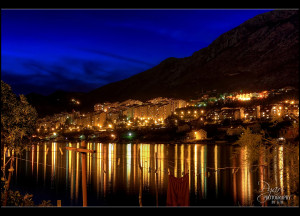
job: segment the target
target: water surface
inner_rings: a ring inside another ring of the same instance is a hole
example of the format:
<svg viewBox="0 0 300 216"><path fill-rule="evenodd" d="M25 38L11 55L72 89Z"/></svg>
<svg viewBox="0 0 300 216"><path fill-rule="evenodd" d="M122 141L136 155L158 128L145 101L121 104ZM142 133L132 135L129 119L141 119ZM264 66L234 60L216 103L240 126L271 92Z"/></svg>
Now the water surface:
<svg viewBox="0 0 300 216"><path fill-rule="evenodd" d="M88 206L139 206L139 191L142 177L142 206L156 206L157 201L159 206L165 206L168 183L168 175L172 174L176 177L182 177L185 173L189 173L190 206L216 206L271 205L271 202L258 202L259 190L264 189L258 183L263 181L267 182L271 178L277 178L278 187L289 187L288 179L283 178L283 171L284 165L281 159L282 155L279 153L271 168L262 167L258 169L250 165L244 161L248 149L241 149L240 154L233 154L238 148L231 145L203 144L115 144L93 143L87 143L87 148L96 150L96 153L87 153L87 186ZM54 206L57 200L61 200L63 206L82 206L81 163L81 153L64 149L66 146L73 147L80 147L80 143L69 143L45 142L38 145L33 145L18 158L15 164L16 170L12 179L11 188L33 194L36 202L43 200L50 200ZM139 161L143 171L139 168ZM137 157L140 150L140 159ZM283 205L288 205L286 201ZM155 199L158 194L158 200Z"/></svg>

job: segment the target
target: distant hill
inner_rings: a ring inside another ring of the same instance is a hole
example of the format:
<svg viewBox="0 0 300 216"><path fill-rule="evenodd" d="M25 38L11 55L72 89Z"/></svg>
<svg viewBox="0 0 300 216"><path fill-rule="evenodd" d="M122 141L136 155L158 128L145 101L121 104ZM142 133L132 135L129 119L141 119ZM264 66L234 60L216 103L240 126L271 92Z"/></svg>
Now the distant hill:
<svg viewBox="0 0 300 216"><path fill-rule="evenodd" d="M200 95L202 91L213 90L220 92L228 92L240 90L247 91L257 91L284 87L287 86L298 86L299 64L299 10L275 10L257 16L243 23L239 26L221 35L207 47L195 52L192 56L184 58L169 58L163 61L158 65L148 70L121 81L116 82L106 85L84 94L82 93L77 95L82 102L81 110L92 110L95 103L109 101L122 101L130 98L144 101L156 97L170 97L187 99L190 98L196 98ZM35 95L31 101L37 105L36 100L45 100ZM60 95L69 96L66 93L60 94L52 94L51 98ZM58 111L60 103L56 103L53 98L53 105L57 106Z"/></svg>
<svg viewBox="0 0 300 216"><path fill-rule="evenodd" d="M43 117L47 115L51 115L55 113L66 112L70 112L74 109L75 110L82 110L82 104L80 103L79 105L72 103L72 98L76 99L80 99L87 93L68 92L60 90L57 91L47 96L39 95L41 94L31 93L27 95L26 96L30 104L32 104L36 109L39 115L39 117Z"/></svg>

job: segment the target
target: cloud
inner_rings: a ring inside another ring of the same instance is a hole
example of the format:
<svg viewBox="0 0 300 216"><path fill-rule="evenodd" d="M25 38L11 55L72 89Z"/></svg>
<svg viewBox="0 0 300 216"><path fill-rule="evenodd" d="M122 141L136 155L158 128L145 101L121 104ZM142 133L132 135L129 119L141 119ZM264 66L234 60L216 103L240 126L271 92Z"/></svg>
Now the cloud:
<svg viewBox="0 0 300 216"><path fill-rule="evenodd" d="M82 48L81 50L91 53L92 53L96 54L113 58L117 60L127 61L127 62L140 64L145 65L151 67L155 66L154 64L137 59L127 57L118 55L116 54L103 51L87 48Z"/></svg>
<svg viewBox="0 0 300 216"><path fill-rule="evenodd" d="M137 72L141 72L140 67L135 66L131 66L131 64L127 63L120 65L111 65L111 62L107 62L103 60L89 60L78 58L63 58L59 61L52 63L25 59L16 66L10 65L7 70L2 70L2 79L12 86L17 94L26 94L34 92L46 95L50 94L57 90L73 91L80 92L87 92L95 89L107 84L127 78Z"/></svg>

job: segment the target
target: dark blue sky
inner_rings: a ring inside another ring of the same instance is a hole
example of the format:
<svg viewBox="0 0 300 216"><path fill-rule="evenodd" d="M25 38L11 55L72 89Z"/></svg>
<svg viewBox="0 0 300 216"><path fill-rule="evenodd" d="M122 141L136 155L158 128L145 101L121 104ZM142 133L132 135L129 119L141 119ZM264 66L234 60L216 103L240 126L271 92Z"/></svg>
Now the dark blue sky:
<svg viewBox="0 0 300 216"><path fill-rule="evenodd" d="M180 58L189 56L202 48L206 47L219 36L254 16L271 10L227 10L182 10L106 10L1 10L1 79L10 84L17 95L34 92L46 95L59 89L68 91L87 92L106 84L127 78L155 66L168 57L175 57Z"/></svg>

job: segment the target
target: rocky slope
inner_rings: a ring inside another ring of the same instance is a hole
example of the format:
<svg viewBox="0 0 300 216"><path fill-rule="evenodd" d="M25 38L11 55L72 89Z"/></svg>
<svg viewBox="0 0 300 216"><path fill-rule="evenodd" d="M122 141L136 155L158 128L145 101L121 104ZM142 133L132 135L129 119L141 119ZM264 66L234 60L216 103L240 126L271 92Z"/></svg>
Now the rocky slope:
<svg viewBox="0 0 300 216"><path fill-rule="evenodd" d="M299 12L296 10L277 10L259 15L249 20L228 32L222 35L206 48L199 50L189 57L180 59L172 58L167 59L159 64L158 66L124 80L101 87L88 94L100 101L109 100L120 100L130 98L142 99L142 100L158 96L181 97L188 97L199 94L203 90L233 91L242 89L252 91L274 88L279 88L290 85L294 86L298 86L299 52Z"/></svg>

